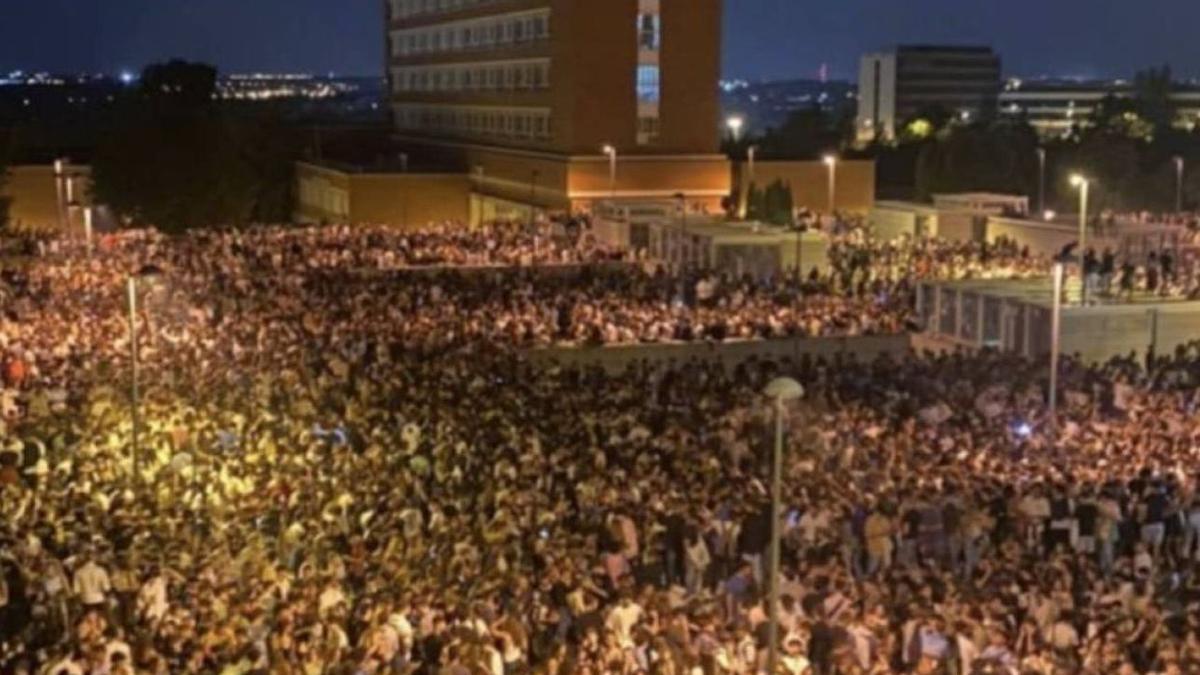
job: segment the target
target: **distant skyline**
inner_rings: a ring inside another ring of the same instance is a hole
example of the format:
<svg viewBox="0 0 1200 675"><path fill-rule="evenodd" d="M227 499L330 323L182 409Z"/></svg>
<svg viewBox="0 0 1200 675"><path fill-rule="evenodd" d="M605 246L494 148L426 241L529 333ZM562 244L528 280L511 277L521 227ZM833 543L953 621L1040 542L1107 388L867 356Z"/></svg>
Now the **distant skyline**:
<svg viewBox="0 0 1200 675"><path fill-rule="evenodd" d="M1138 2L1099 2L1088 0L726 0L724 78L786 79L816 76L824 63L832 79L855 79L860 54L900 43L922 42L991 45L1002 55L1006 76L1130 77L1138 68L1169 63L1180 78L1200 78L1200 43L1191 34L1200 21L1200 3L1193 0L1142 0ZM0 23L0 72L18 69L63 72L121 72L175 56L214 63L224 72L305 72L355 75L382 74L383 57L381 0L5 0L5 20Z"/></svg>

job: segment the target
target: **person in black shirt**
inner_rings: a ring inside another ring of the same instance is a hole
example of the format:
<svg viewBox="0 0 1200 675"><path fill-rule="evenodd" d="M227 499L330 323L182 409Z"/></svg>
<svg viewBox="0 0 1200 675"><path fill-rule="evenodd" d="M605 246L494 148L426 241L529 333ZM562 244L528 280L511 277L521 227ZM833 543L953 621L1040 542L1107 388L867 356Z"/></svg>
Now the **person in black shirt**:
<svg viewBox="0 0 1200 675"><path fill-rule="evenodd" d="M1100 292L1106 296L1110 295L1113 278L1116 271L1116 264L1115 255L1111 248L1106 247L1103 254L1099 269L1100 279Z"/></svg>

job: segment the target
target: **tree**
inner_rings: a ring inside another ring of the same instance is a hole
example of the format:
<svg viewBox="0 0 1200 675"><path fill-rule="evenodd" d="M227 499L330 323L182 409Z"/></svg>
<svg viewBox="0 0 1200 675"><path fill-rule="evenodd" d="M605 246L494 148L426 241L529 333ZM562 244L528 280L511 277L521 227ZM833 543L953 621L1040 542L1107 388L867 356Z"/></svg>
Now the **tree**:
<svg viewBox="0 0 1200 675"><path fill-rule="evenodd" d="M788 225L792 223L793 219L794 201L790 185L785 183L781 180L776 180L767 186L766 190L761 195L757 219L774 225Z"/></svg>
<svg viewBox="0 0 1200 675"><path fill-rule="evenodd" d="M747 189L747 218L754 221L763 221L766 217L764 206L764 192L758 188L756 184L752 182Z"/></svg>
<svg viewBox="0 0 1200 675"><path fill-rule="evenodd" d="M840 148L846 132L844 120L833 120L817 105L792 112L781 127L769 129L759 143L761 152L767 156L790 159L814 159L826 153Z"/></svg>
<svg viewBox="0 0 1200 675"><path fill-rule="evenodd" d="M173 61L145 69L140 87L117 105L103 140L98 145L93 163L94 190L98 200L110 206L116 214L138 225L152 225L172 234L204 226L245 223L253 214L259 183L238 142L232 125L215 101L216 70L207 65Z"/></svg>
<svg viewBox="0 0 1200 675"><path fill-rule="evenodd" d="M956 118L952 111L940 105L922 106L912 117L903 121L897 132L901 143L921 142L948 128Z"/></svg>
<svg viewBox="0 0 1200 675"><path fill-rule="evenodd" d="M217 69L211 65L175 59L163 64L152 64L146 67L139 82L138 92L141 98L168 113L188 115L200 110L212 109L216 104Z"/></svg>
<svg viewBox="0 0 1200 675"><path fill-rule="evenodd" d="M1134 79L1134 93L1139 114L1157 130L1168 129L1174 124L1176 110L1172 97L1173 85L1172 72L1169 65L1164 65L1159 68L1153 67L1137 72Z"/></svg>
<svg viewBox="0 0 1200 675"><path fill-rule="evenodd" d="M1108 135L1119 136L1140 141L1149 141L1154 138L1156 129L1154 125L1141 114L1139 104L1136 100L1109 94L1099 101L1093 110L1088 125L1075 133L1082 139L1098 135Z"/></svg>
<svg viewBox="0 0 1200 675"><path fill-rule="evenodd" d="M917 160L916 192L920 199L929 199L933 194L975 191L997 192L1011 194L1030 194L1035 186L1036 176L1036 134L1026 123L1007 122L985 123L951 127L937 141L924 145Z"/></svg>

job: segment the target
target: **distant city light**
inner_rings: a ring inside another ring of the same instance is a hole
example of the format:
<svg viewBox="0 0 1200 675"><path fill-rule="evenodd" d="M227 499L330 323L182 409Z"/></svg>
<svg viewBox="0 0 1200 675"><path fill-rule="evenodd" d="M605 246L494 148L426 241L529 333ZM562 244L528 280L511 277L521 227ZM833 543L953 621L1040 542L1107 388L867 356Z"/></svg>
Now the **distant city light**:
<svg viewBox="0 0 1200 675"><path fill-rule="evenodd" d="M135 79L134 73L126 70L121 72L119 76L120 81L125 85L129 85L133 83Z"/></svg>

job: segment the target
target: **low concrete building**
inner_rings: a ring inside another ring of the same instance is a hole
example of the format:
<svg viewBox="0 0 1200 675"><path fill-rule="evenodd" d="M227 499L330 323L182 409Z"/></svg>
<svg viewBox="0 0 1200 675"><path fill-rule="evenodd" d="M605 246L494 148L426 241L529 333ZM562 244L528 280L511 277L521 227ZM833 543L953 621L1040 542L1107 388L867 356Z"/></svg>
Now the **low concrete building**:
<svg viewBox="0 0 1200 675"><path fill-rule="evenodd" d="M296 165L296 221L311 223L388 224L403 227L419 228L429 223L449 221L467 222L471 219L469 178L461 174L362 168L346 165L301 162Z"/></svg>
<svg viewBox="0 0 1200 675"><path fill-rule="evenodd" d="M995 242L1002 239L1026 247L1035 255L1053 256L1080 239L1078 214L1055 215L1052 219L1034 218L1024 214L1028 199L1024 197L978 193L960 195L936 195L933 204L892 201L879 202L869 211L868 222L878 237L889 240L901 237L937 237L952 241ZM1122 256L1144 257L1151 252L1165 249L1178 250L1186 236L1179 227L1129 221L1093 219L1088 228L1087 246L1098 251L1108 248Z"/></svg>
<svg viewBox="0 0 1200 675"><path fill-rule="evenodd" d="M923 284L918 295L918 312L925 334L942 343L972 349L990 347L1035 358L1045 357L1053 349L1051 332L1053 303L1052 283L1049 278L1011 281L983 280ZM1164 300L1150 296L1137 297L1133 302L1081 306L1078 279L1068 280L1066 298L1062 309L1060 346L1061 354L1077 354L1089 362L1102 362L1117 356L1144 352L1151 346L1161 355L1200 336L1200 302Z"/></svg>
<svg viewBox="0 0 1200 675"><path fill-rule="evenodd" d="M593 227L597 237L609 245L628 248L676 268L694 266L711 268L735 275L749 274L758 278L791 273L799 266L806 273L814 267L823 272L828 268L828 238L822 232L804 232L758 223L734 222L696 212L686 213L670 202L628 204L602 209L593 220Z"/></svg>

